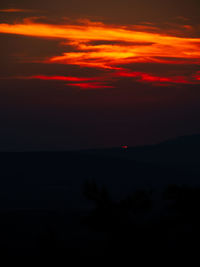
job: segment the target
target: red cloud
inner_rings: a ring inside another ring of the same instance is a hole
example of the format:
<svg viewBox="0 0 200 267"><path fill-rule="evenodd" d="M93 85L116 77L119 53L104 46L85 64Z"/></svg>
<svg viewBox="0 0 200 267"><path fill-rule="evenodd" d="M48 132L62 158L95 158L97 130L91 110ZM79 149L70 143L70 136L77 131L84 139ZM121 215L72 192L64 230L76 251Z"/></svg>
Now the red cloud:
<svg viewBox="0 0 200 267"><path fill-rule="evenodd" d="M82 89L87 89L85 90L94 89L98 89L109 88L113 88L114 86L107 85L97 82L84 83L86 82L82 83L71 83L67 85L78 87Z"/></svg>
<svg viewBox="0 0 200 267"><path fill-rule="evenodd" d="M200 81L200 71L198 71L195 76L194 76L196 80Z"/></svg>
<svg viewBox="0 0 200 267"><path fill-rule="evenodd" d="M79 77L63 76L51 76L41 75L38 75L29 77L27 78L31 79L47 80L65 81L73 82L77 82L80 81L78 82L87 81L94 80L97 78L93 78Z"/></svg>
<svg viewBox="0 0 200 267"><path fill-rule="evenodd" d="M156 84L160 84L159 85L167 83L168 84L199 84L198 80L199 81L200 80L198 74L195 75L193 79L193 77L179 76L158 76L147 73L141 72L132 72L124 70L124 71L117 72L115 75L119 77L122 77L135 78L140 81L145 82Z"/></svg>

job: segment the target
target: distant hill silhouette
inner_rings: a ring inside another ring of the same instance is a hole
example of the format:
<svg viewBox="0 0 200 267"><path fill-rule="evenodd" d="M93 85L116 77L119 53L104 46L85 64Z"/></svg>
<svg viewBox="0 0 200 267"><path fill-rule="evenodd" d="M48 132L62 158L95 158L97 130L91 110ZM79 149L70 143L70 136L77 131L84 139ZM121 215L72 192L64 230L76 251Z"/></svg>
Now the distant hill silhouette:
<svg viewBox="0 0 200 267"><path fill-rule="evenodd" d="M137 252L153 254L152 249L152 240L157 239L157 245L153 248L166 257L165 252L170 249L172 242L175 254L178 246L182 245L181 250L187 251L184 241L185 235L189 244L200 237L199 225L200 221L198 209L200 201L200 160L199 156L200 140L200 135L193 135L169 140L156 145L128 148L119 148L65 152L0 152L0 248L10 255L13 251L17 254L36 255L34 251L41 252L45 258L54 254L57 260L60 252L66 258L71 256L75 259L79 254L88 259L88 255L97 259L102 247L109 253L112 245L112 255L128 255L134 258ZM135 240L133 247L129 246L130 240ZM157 216L159 209L165 213ZM190 240L190 229L193 233ZM181 224L183 229L178 232ZM165 250L160 245L160 241Z"/></svg>
<svg viewBox="0 0 200 267"><path fill-rule="evenodd" d="M89 154L109 156L118 157L124 157L128 159L133 159L137 161L153 162L172 163L200 163L200 134L197 135L183 136L173 139L168 140L158 144L152 145L143 146L135 147L128 147L128 149L119 148L115 148L98 150L89 150L88 152Z"/></svg>

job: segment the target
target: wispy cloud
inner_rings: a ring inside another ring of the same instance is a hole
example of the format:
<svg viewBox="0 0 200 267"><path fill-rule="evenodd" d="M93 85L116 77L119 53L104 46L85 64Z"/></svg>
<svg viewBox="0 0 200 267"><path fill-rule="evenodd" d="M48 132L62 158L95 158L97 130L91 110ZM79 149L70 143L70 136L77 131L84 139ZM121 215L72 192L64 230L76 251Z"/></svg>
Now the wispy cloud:
<svg viewBox="0 0 200 267"><path fill-rule="evenodd" d="M122 71L116 73L116 76L120 77L133 78L137 80L138 81L150 83L159 85L163 85L184 84L200 84L198 78L199 76L197 72L195 75L187 76L179 76L175 75L167 76L158 76L150 73L140 72Z"/></svg>
<svg viewBox="0 0 200 267"><path fill-rule="evenodd" d="M107 76L108 77L103 76L95 77L85 77L65 76L59 76L39 75L34 75L32 76L17 76L4 78L0 78L1 79L5 79L24 80L33 80L52 81L64 82L67 84L66 85L80 88L81 89L87 90L88 89L113 88L113 86L111 85L106 85L105 82L111 80L111 77Z"/></svg>
<svg viewBox="0 0 200 267"><path fill-rule="evenodd" d="M108 25L101 22L91 22L87 20L82 20L73 24L63 25L56 25L41 23L37 23L29 19L21 23L11 24L0 23L0 33L21 35L39 38L52 38L57 39L60 44L66 48L66 52L45 59L41 62L48 64L58 64L75 65L82 67L98 68L111 73L106 76L112 78L121 77L134 78L140 82L147 82L155 84L188 84L199 83L199 74L193 75L192 78L190 73L182 75L177 74L160 76L150 73L129 70L129 65L139 63L146 64L153 63L157 64L176 65L191 64L196 65L200 65L200 38L182 37L169 34L156 27L150 25L144 26L134 25L130 26L116 25ZM109 88L112 86L99 83L96 79L91 80L87 78L80 78L57 76L48 77L48 76L34 76L35 79L46 80L56 80L74 82L73 86L96 88L104 87ZM189 29L188 25L183 25L183 29ZM67 47L73 48L73 51L67 51ZM118 75L113 75L114 71Z"/></svg>
<svg viewBox="0 0 200 267"><path fill-rule="evenodd" d="M34 12L34 10L26 9L22 9L10 8L8 9L0 9L0 12L5 13L25 13Z"/></svg>
<svg viewBox="0 0 200 267"><path fill-rule="evenodd" d="M83 90L96 89L102 89L109 88L113 88L114 86L104 84L104 83L97 82L93 82L87 83L83 82L85 83L75 83L67 84L71 86L77 87Z"/></svg>

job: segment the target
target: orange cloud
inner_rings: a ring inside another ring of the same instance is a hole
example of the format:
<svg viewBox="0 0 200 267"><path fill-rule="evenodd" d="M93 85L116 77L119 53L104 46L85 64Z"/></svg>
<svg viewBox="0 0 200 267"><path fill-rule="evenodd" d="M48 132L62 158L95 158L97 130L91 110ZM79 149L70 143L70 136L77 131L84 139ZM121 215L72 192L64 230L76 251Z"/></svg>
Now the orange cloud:
<svg viewBox="0 0 200 267"><path fill-rule="evenodd" d="M84 67L100 68L110 72L109 78L117 77L134 77L139 81L153 83L165 83L172 84L197 83L199 80L199 74L192 78L188 75L174 75L169 77L154 75L143 72L129 72L128 65L134 63L148 63L167 64L171 65L178 64L200 64L200 38L190 38L171 35L158 30L158 28L150 26L138 26L140 25L126 27L122 25L107 25L100 22L91 22L87 20L82 20L78 22L81 24L56 25L41 23L37 23L26 18L22 23L10 24L0 23L0 33L21 35L42 38L52 38L56 39L63 45L71 46L74 52L68 51L41 61L47 64L69 64ZM92 80L88 78L83 78L56 76L52 77L46 76L35 76L36 79L47 80L59 80L73 82L79 82L71 84L74 86L93 88L110 87L109 85L98 83L93 79L94 83L87 82ZM113 75L113 71L116 71L117 75ZM121 66L127 65L127 68Z"/></svg>
<svg viewBox="0 0 200 267"><path fill-rule="evenodd" d="M32 10L26 9L19 9L11 8L9 9L0 9L0 12L7 13L20 13L33 12Z"/></svg>
<svg viewBox="0 0 200 267"><path fill-rule="evenodd" d="M200 59L200 38L184 38L167 35L163 33L153 33L146 31L137 31L131 28L132 27L127 28L123 26L112 26L101 24L71 25L59 25L41 24L28 21L21 24L0 24L0 33L14 34L39 37L42 38L50 38L65 39L69 40L71 45L81 50L89 50L91 49L96 52L99 57L103 57L106 56L115 60L115 59L134 58L132 59L144 57L147 61L148 56L149 58L163 57ZM107 41L116 41L125 42L131 44L126 46L120 45L99 45L93 46L89 45L89 42L98 40ZM132 43L139 44L133 46ZM72 53L71 57L75 56Z"/></svg>

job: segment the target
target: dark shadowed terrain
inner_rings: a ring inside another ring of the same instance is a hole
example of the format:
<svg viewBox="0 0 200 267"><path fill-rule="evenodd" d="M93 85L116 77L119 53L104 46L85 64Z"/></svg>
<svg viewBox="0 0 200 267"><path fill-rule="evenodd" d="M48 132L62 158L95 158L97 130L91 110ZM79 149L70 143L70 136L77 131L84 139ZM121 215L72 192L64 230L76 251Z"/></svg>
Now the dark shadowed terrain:
<svg viewBox="0 0 200 267"><path fill-rule="evenodd" d="M200 236L200 208L200 135L182 137L156 145L124 149L120 148L71 152L42 152L0 153L0 243L2 255L33 259L40 258L57 261L63 259L67 262L71 258L75 259L80 258L88 261L108 257L118 259L130 259L146 255L153 258L155 253L167 257L190 254L196 255L199 247L195 245Z"/></svg>

